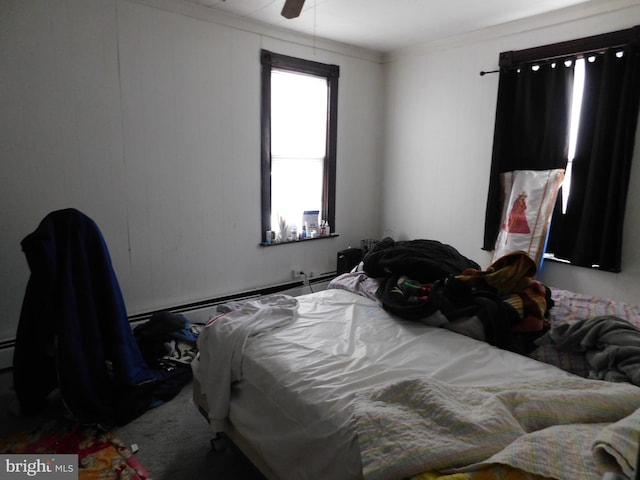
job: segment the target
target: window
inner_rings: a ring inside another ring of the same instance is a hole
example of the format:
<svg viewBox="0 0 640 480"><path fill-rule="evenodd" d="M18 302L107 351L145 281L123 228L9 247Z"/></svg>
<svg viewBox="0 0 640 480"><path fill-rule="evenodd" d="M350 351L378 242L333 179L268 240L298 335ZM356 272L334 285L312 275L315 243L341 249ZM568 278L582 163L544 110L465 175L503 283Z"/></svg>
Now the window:
<svg viewBox="0 0 640 480"><path fill-rule="evenodd" d="M261 54L262 70L262 109L261 126L262 130L261 161L261 240L265 240L265 232L274 230L280 241L285 242L295 226L297 233L302 233L304 212L318 212L318 220L325 222L335 231L336 138L337 126L337 103L339 67L282 55L263 50ZM282 230L282 224L286 224L286 229Z"/></svg>
<svg viewBox="0 0 640 480"><path fill-rule="evenodd" d="M577 141L584 88L584 58L578 58L575 62L570 116L569 125L569 139L567 161L561 196L562 214L566 214L571 188L571 181Z"/></svg>
<svg viewBox="0 0 640 480"><path fill-rule="evenodd" d="M500 227L501 206L499 177L501 173L518 170L565 169L566 177L552 217L547 248L556 258L575 265L620 272L624 213L640 103L640 26L625 30L516 52L500 53L500 78L490 182L485 223L484 249L492 250Z"/></svg>

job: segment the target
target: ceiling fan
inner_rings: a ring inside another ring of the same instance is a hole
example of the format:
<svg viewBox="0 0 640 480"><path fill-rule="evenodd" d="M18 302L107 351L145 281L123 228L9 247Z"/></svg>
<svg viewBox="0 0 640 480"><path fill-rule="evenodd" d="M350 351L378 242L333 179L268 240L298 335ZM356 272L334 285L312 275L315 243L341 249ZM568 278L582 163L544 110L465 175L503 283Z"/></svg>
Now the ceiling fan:
<svg viewBox="0 0 640 480"><path fill-rule="evenodd" d="M299 16L303 7L305 0L285 0L285 2L281 14L284 18L290 19L295 18Z"/></svg>

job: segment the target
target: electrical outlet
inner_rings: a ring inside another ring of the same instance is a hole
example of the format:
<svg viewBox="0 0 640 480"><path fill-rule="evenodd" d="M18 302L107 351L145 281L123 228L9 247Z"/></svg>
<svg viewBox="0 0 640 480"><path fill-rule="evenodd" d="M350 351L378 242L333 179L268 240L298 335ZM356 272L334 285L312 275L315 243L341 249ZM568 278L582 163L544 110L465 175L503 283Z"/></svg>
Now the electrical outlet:
<svg viewBox="0 0 640 480"><path fill-rule="evenodd" d="M315 276L314 272L305 270L293 269L292 270L292 277L295 279L301 279L306 277L307 279L311 278Z"/></svg>

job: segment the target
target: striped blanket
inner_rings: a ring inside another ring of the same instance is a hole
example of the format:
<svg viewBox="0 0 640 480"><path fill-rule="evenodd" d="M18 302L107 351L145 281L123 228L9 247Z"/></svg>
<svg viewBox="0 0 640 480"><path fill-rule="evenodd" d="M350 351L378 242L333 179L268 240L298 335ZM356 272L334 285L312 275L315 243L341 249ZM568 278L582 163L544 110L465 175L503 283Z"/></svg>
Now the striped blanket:
<svg viewBox="0 0 640 480"><path fill-rule="evenodd" d="M506 465L537 475L559 479L599 479L603 473L599 469L618 471L630 477L635 464L640 433L637 427L640 423L640 388L628 384L610 383L573 377L490 387L471 387L453 386L429 379L411 379L360 394L355 405L355 419L363 467L363 475L366 480L389 480L407 478L422 472L435 471L447 472L476 470L497 464Z"/></svg>

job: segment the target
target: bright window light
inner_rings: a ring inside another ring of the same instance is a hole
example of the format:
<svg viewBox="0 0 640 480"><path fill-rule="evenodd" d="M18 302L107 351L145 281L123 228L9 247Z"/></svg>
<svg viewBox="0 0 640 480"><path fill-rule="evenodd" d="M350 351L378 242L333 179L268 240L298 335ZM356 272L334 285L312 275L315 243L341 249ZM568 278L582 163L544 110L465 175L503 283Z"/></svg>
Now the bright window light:
<svg viewBox="0 0 640 480"><path fill-rule="evenodd" d="M322 201L324 166L327 140L328 87L326 78L273 69L271 75L271 222L272 228L277 230L281 217L289 227L296 226L298 231L302 231L302 218L304 210L315 210L322 211Z"/></svg>
<svg viewBox="0 0 640 480"><path fill-rule="evenodd" d="M580 117L584 87L585 72L584 59L581 58L576 60L574 72L574 79L572 97L570 122L569 137L568 160L562 187L562 214L566 213L570 192L573 161L575 156Z"/></svg>

